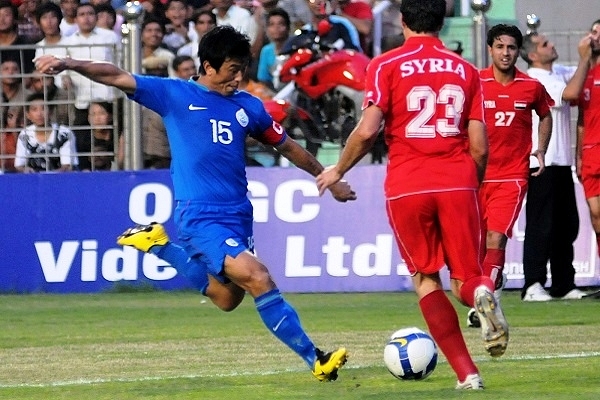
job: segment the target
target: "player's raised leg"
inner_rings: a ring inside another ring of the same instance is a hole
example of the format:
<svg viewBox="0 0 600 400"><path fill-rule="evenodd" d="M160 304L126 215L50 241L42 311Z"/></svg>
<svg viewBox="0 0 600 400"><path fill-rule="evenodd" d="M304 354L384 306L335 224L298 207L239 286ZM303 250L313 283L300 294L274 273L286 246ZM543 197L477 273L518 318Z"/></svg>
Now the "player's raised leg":
<svg viewBox="0 0 600 400"><path fill-rule="evenodd" d="M162 224L154 222L147 225L137 225L128 229L116 239L119 245L135 247L139 251L153 254L167 262L190 281L195 288L210 299L216 306L225 311L230 311L234 309L241 303L245 294L244 290L231 283L223 283L213 278L208 274L206 265L197 257L189 257L185 249L171 241Z"/></svg>
<svg viewBox="0 0 600 400"><path fill-rule="evenodd" d="M125 246L131 246L143 252L150 253L166 261L180 273L188 278L195 288L204 294L208 285L208 280L206 268L202 268L202 264L197 263L189 257L184 248L172 242L162 224L152 222L151 224L145 225L137 225L128 229L117 238L117 244Z"/></svg>

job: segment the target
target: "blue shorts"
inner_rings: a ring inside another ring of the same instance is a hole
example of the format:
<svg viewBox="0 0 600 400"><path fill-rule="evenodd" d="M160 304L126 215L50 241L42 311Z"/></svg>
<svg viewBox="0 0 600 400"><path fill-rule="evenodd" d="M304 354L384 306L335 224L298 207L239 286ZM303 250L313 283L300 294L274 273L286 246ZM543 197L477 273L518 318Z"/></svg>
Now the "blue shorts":
<svg viewBox="0 0 600 400"><path fill-rule="evenodd" d="M174 218L178 228L178 237L189 256L206 265L207 271L221 282L229 282L224 273L224 261L226 254L234 258L246 249L254 253L253 238L253 213L251 203L247 201L233 204L220 205L201 203L190 201L177 201Z"/></svg>

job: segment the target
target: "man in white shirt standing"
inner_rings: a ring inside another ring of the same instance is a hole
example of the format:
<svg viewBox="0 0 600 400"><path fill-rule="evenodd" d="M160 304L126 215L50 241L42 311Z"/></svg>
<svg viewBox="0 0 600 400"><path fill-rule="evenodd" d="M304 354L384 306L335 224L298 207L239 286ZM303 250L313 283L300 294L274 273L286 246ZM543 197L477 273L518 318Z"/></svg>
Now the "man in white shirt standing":
<svg viewBox="0 0 600 400"><path fill-rule="evenodd" d="M251 44L254 44L257 39L258 28L254 18L248 10L233 4L234 0L210 0L210 2L214 7L213 11L217 18L217 26L230 25L240 32L246 34L249 38Z"/></svg>
<svg viewBox="0 0 600 400"><path fill-rule="evenodd" d="M573 265L574 254L573 243L578 235L579 221L576 203L572 170L574 158L573 135L571 128L571 112L572 103L577 101L588 71L591 54L589 35L582 39L578 45L579 61L577 66L569 67L553 63L558 57L554 44L544 35L534 33L524 36L521 56L528 64L527 74L539 80L553 99L555 104L551 111L553 123L550 141L545 158L546 167L544 172L538 176L530 176L526 204L526 223L523 256L523 265L525 281L522 291L522 300L527 301L548 301L554 298L571 299L582 299L586 294L577 288L574 281L575 271ZM537 137L539 118L533 113L533 143L537 143ZM547 278L547 265L549 261L552 280L549 292L544 288ZM539 166L537 158L530 157L530 172L536 172Z"/></svg>
<svg viewBox="0 0 600 400"><path fill-rule="evenodd" d="M60 26L63 17L61 9L56 3L50 2L45 2L36 9L36 21L40 28L43 34L43 39L36 43L35 58L39 57L45 54L51 54L59 56L67 56L67 50L64 46L65 38L61 33ZM54 82L57 87L64 89L62 79L66 74L64 72L54 77Z"/></svg>
<svg viewBox="0 0 600 400"><path fill-rule="evenodd" d="M117 47L120 42L117 35L113 31L96 27L97 19L95 8L90 3L82 3L77 6L76 19L78 30L72 35L65 38L68 55L72 58L87 59L117 63ZM77 73L70 72L68 76L72 83L72 87L75 94L75 125L88 125L88 113L89 103L93 100L100 100L111 102L115 97L115 89L95 82Z"/></svg>
<svg viewBox="0 0 600 400"><path fill-rule="evenodd" d="M76 11L79 4L81 0L60 0L60 5L62 12L63 17L60 23L60 30L63 36L69 36L73 34L77 31L76 16Z"/></svg>

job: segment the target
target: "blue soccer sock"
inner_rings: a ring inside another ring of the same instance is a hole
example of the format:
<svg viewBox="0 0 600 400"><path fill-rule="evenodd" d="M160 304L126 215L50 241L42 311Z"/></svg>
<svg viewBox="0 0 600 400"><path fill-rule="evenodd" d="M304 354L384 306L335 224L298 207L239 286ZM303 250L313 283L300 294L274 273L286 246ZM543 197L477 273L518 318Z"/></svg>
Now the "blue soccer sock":
<svg viewBox="0 0 600 400"><path fill-rule="evenodd" d="M298 316L294 308L285 301L278 289L274 289L255 298L255 302L256 308L261 318L271 333L295 352L312 368L316 359L315 347L313 343L303 330Z"/></svg>
<svg viewBox="0 0 600 400"><path fill-rule="evenodd" d="M184 248L169 241L166 245L158 245L152 246L149 250L149 252L166 261L180 273L188 279L192 283L195 288L205 295L208 284L207 268L203 262L196 258L190 258Z"/></svg>

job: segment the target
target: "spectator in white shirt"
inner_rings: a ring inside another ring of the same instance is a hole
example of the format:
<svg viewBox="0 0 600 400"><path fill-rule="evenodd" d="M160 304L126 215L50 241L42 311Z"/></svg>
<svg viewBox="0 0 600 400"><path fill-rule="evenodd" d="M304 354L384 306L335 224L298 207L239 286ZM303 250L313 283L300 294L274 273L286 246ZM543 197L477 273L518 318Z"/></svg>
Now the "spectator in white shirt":
<svg viewBox="0 0 600 400"><path fill-rule="evenodd" d="M185 0L168 0L167 7L165 13L165 15L170 22L166 25L166 34L164 35L163 42L167 47L170 50L175 54L184 44L191 42L188 33L189 26L187 22L187 6Z"/></svg>
<svg viewBox="0 0 600 400"><path fill-rule="evenodd" d="M175 56L170 50L160 47L162 43L165 32L165 27L158 19L148 18L142 24L141 34L142 50L142 68L144 74L149 74L150 70L164 70L168 76L175 77L175 74L171 66L172 61ZM155 75L163 75L156 73Z"/></svg>
<svg viewBox="0 0 600 400"><path fill-rule="evenodd" d="M52 54L62 56L67 56L67 47L59 47L64 45L65 39L62 35L60 29L60 25L63 18L61 8L55 3L48 1L40 5L36 11L36 20L43 34L44 38L37 43L37 47L35 53L36 58L45 54ZM64 88L62 78L67 73L63 72L54 77L54 84L60 88Z"/></svg>
<svg viewBox="0 0 600 400"><path fill-rule="evenodd" d="M70 171L79 164L75 155L75 140L72 131L67 127L48 120L50 116L43 94L35 93L27 97L27 104L25 108L25 113L31 124L25 127L19 134L16 149L14 166L19 172Z"/></svg>
<svg viewBox="0 0 600 400"><path fill-rule="evenodd" d="M98 21L97 26L102 27L106 29L113 30L120 39L122 35L121 27L125 22L124 16L119 13L117 13L110 0L88 0L96 9L98 17Z"/></svg>
<svg viewBox="0 0 600 400"><path fill-rule="evenodd" d="M230 25L240 32L246 34L249 38L252 45L257 40L257 24L249 11L233 4L233 0L211 0L211 4L215 7L213 11L217 18L217 26Z"/></svg>
<svg viewBox="0 0 600 400"><path fill-rule="evenodd" d="M116 34L112 31L96 27L97 19L95 8L89 3L77 5L76 20L78 27L78 31L65 39L65 44L69 46L67 51L69 56L73 58L112 62L117 62L118 46L120 42ZM88 107L92 99L100 99L110 102L115 98L115 90L111 87L97 83L77 73L70 71L64 79L70 78L75 96L75 125L88 125Z"/></svg>
<svg viewBox="0 0 600 400"><path fill-rule="evenodd" d="M555 103L552 109L552 132L545 159L546 166L543 173L538 176L530 176L526 204L526 222L523 255L524 285L521 298L525 301L549 301L553 298L572 299L582 299L586 294L575 286L574 252L573 243L578 235L579 223L572 170L574 155L572 140L574 136L571 126L571 106L579 99L590 64L591 48L587 36L578 45L579 61L577 66L569 67L557 64L558 55L553 43L544 35L535 33L524 36L520 55L528 64L527 74L541 82ZM539 118L534 113L533 126L533 143L537 143ZM548 293L544 287L548 276L547 266L549 262L552 281ZM530 163L530 170L533 174L539 167L538 160L532 157Z"/></svg>
<svg viewBox="0 0 600 400"><path fill-rule="evenodd" d="M200 65L198 57L198 49L200 40L204 35L207 32L211 29L216 26L216 16L210 11L206 10L202 10L194 13L192 20L193 21L196 34L194 39L189 43L183 46L177 51L177 55L186 55L193 58L197 69Z"/></svg>
<svg viewBox="0 0 600 400"><path fill-rule="evenodd" d="M60 23L60 30L63 36L67 37L73 34L77 31L78 27L76 21L76 17L77 7L80 3L80 0L60 0L60 5L62 12L63 17Z"/></svg>

